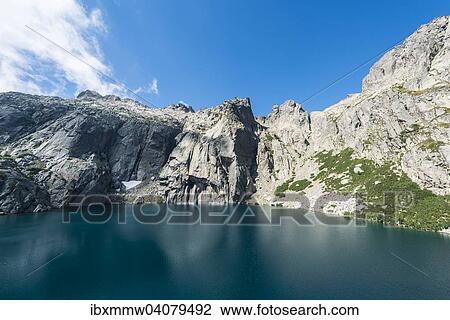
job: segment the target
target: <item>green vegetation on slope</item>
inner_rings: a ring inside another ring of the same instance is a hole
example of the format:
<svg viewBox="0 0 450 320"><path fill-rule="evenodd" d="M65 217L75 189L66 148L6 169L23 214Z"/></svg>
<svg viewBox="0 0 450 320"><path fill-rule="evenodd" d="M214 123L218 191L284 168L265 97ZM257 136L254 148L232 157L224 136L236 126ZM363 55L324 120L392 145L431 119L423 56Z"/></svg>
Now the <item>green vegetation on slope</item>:
<svg viewBox="0 0 450 320"><path fill-rule="evenodd" d="M303 180L298 180L294 182L289 186L289 190L295 191L298 192L303 190L307 188L311 185L311 181L310 181L306 179L301 179Z"/></svg>
<svg viewBox="0 0 450 320"><path fill-rule="evenodd" d="M285 193L289 188L290 183L294 180L292 179L290 179L284 182L284 183L277 187L275 191L275 195L278 197L284 197L285 195Z"/></svg>
<svg viewBox="0 0 450 320"><path fill-rule="evenodd" d="M438 231L450 227L450 197L434 195L431 191L422 189L403 172L395 170L395 164L387 163L379 165L370 160L353 158L353 150L345 149L339 153L323 152L316 154L316 160L320 165L320 171L314 179L322 182L325 186L325 190L330 192L334 191L351 193L360 192L366 195L366 208L359 214L363 217L388 223L424 230Z"/></svg>
<svg viewBox="0 0 450 320"><path fill-rule="evenodd" d="M400 93L408 94L414 96L419 96L430 93L435 92L440 90L444 90L449 88L449 85L446 83L440 83L442 84L435 85L428 88L426 88L422 90L413 90L406 88L405 88L403 84L397 84L392 87L395 90Z"/></svg>
<svg viewBox="0 0 450 320"><path fill-rule="evenodd" d="M273 141L274 137L273 139L273 136L268 133L267 133L265 137L266 141L270 141L269 142Z"/></svg>
<svg viewBox="0 0 450 320"><path fill-rule="evenodd" d="M438 152L440 147L444 145L445 145L445 143L441 141L437 141L430 138L429 138L419 143L419 147L421 150L434 152Z"/></svg>
<svg viewBox="0 0 450 320"><path fill-rule="evenodd" d="M276 197L283 197L285 196L285 192L290 191L298 192L302 191L307 188L312 184L310 180L306 179L298 180L293 182L293 178L291 178L276 188L275 193Z"/></svg>

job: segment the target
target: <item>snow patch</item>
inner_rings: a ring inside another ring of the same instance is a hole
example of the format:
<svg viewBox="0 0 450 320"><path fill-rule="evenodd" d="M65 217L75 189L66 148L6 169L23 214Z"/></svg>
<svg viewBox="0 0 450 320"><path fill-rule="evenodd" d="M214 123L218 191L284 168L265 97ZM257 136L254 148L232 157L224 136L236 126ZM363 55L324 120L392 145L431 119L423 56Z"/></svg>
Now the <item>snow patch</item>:
<svg viewBox="0 0 450 320"><path fill-rule="evenodd" d="M138 181L139 180L133 180L129 181L122 181L122 184L125 186L126 190L132 189L133 188L137 186L142 183L142 180Z"/></svg>

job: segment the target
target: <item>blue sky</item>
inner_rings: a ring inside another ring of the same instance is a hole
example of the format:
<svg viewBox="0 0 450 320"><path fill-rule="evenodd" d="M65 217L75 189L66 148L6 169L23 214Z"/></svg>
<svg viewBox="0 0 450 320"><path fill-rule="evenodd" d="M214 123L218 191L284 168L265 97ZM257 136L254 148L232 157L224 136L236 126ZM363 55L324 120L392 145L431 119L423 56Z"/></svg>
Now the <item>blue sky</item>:
<svg viewBox="0 0 450 320"><path fill-rule="evenodd" d="M450 1L437 0L419 1L353 1L266 1L246 0L208 1L204 0L188 1L162 0L138 1L114 1L80 0L92 27L100 28L97 17L101 14L104 31L96 35L98 51L104 64L98 64L108 69L111 75L133 89L143 87L139 94L160 107L182 100L197 108L216 105L224 100L235 96L250 97L256 114L265 114L270 112L272 104L292 99L300 102L371 57L403 39L421 25L438 16L450 14ZM360 91L362 77L368 72L370 64L303 105L309 111L323 109L351 93ZM73 95L75 90L89 84L72 85L69 81L64 88L64 95ZM157 81L157 90L150 90L150 84ZM80 76L71 74L71 80Z"/></svg>

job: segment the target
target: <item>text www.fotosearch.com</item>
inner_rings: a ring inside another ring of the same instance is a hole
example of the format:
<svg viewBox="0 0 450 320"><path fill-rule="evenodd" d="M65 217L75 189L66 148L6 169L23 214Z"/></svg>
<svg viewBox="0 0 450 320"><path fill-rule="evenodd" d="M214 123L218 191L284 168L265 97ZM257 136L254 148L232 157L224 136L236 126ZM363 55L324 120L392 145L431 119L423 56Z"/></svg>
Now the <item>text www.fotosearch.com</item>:
<svg viewBox="0 0 450 320"><path fill-rule="evenodd" d="M213 306L209 303L199 304L149 304L138 306L101 306L94 304L90 304L90 315L95 316L186 316L275 316L359 316L359 307L353 306L326 306L320 303L316 305L308 306L300 306L296 305L286 306L258 304L255 306L221 306L214 303Z"/></svg>

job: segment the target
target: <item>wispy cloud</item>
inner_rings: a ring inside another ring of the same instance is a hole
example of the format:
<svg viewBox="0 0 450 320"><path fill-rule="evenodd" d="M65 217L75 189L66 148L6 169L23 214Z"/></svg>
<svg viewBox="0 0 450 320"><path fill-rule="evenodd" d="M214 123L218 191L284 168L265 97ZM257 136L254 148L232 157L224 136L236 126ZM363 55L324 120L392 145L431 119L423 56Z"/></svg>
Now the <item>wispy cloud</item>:
<svg viewBox="0 0 450 320"><path fill-rule="evenodd" d="M153 94L157 95L159 94L158 81L158 80L154 78L151 83L150 86L150 90Z"/></svg>
<svg viewBox="0 0 450 320"><path fill-rule="evenodd" d="M148 93L156 95L160 95L159 94L158 80L155 78L153 78L151 82L147 85L146 86L137 88L134 92L137 94L142 93Z"/></svg>
<svg viewBox="0 0 450 320"><path fill-rule="evenodd" d="M76 0L61 0L57 1L47 0L32 1L22 0L4 2L0 11L0 76L0 91L18 91L41 94L45 93L58 94L65 94L68 88L78 91L86 89L95 90L103 94L123 92L123 88L104 79L101 74L89 66L90 65L102 73L112 75L112 69L105 61L98 40L100 34L106 32L107 28L102 17L102 13L98 8L89 12ZM79 60L30 31L26 25L38 31L79 58Z"/></svg>

